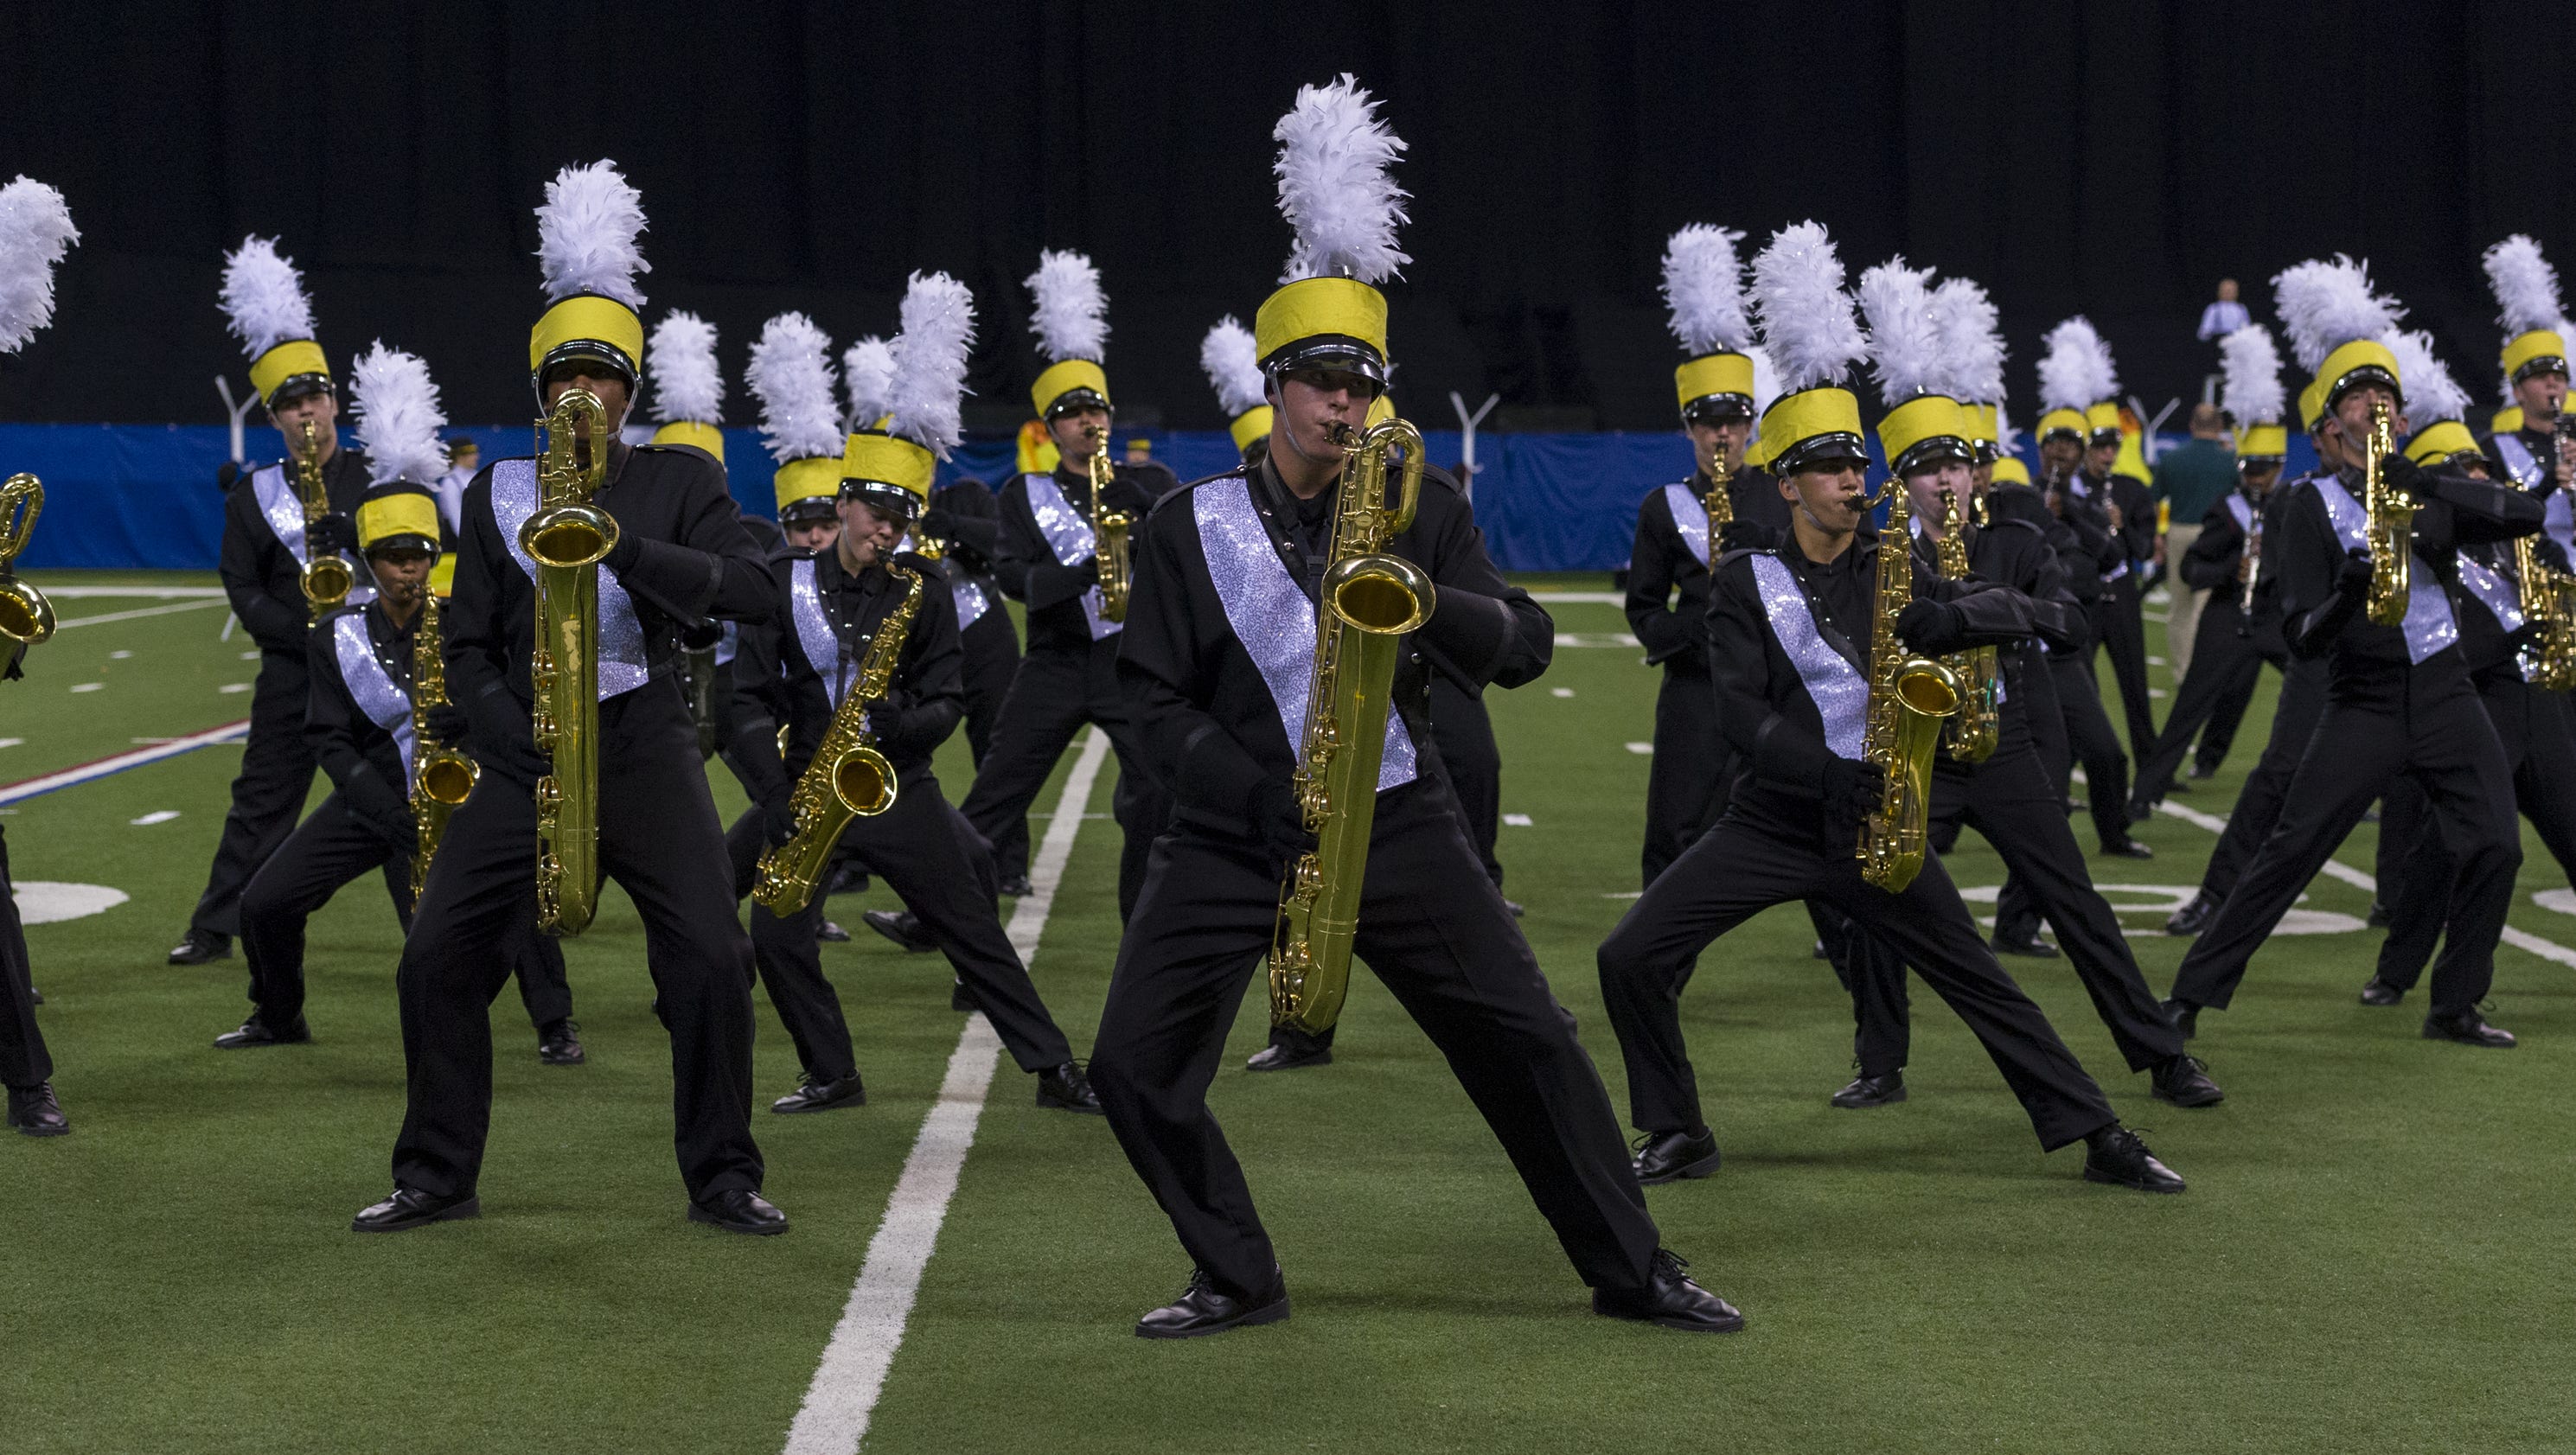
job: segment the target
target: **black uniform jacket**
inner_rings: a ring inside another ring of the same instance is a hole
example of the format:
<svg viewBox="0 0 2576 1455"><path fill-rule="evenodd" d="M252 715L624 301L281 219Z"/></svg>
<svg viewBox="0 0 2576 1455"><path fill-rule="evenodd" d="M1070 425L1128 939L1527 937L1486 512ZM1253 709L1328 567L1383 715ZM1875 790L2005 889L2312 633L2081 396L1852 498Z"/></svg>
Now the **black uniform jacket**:
<svg viewBox="0 0 2576 1455"><path fill-rule="evenodd" d="M786 794L811 760L836 713L826 685L827 674L853 682L880 626L907 593L889 570L873 568L853 576L843 568L836 550L814 558L817 596L838 640L839 661L810 661L791 612L788 588L797 556L774 562L776 605L770 621L744 628L733 665L737 703L734 747L746 763L745 782L764 801ZM923 577L923 592L887 692L868 713L870 733L903 781L929 770L933 752L953 732L963 713L962 654L953 599L936 562L901 552L894 563ZM776 726L783 721L790 729L784 758L777 747Z"/></svg>
<svg viewBox="0 0 2576 1455"><path fill-rule="evenodd" d="M264 465L246 468L227 495L218 569L234 615L256 644L266 651L303 653L311 615L300 585L303 563L279 540L262 511L251 480ZM370 488L369 467L362 453L343 447L323 463L322 473L332 512L352 516ZM294 484L292 461L281 461L290 487Z"/></svg>
<svg viewBox="0 0 2576 1455"><path fill-rule="evenodd" d="M2245 593L2236 573L2247 543L2247 532L2238 525L2228 501L2241 497L2233 493L2213 504L2203 518L2201 533L2175 568L2186 589L2212 592L2203 614L2215 614L2222 620L2240 616ZM2259 649L2271 654L2283 651L2278 603L2278 560L2266 560L2258 549L2252 616L2245 633ZM2288 496L2287 487L2276 487L2256 506L2266 541L2278 541L2273 534Z"/></svg>
<svg viewBox="0 0 2576 1455"><path fill-rule="evenodd" d="M304 734L308 748L341 795L350 815L396 843L405 840L411 820L409 783L395 736L362 711L347 684L340 664L336 623L341 616L355 614L364 621L375 657L408 700L419 617L397 629L379 601L331 614L309 634L309 697Z"/></svg>
<svg viewBox="0 0 2576 1455"><path fill-rule="evenodd" d="M613 446L608 479L594 501L618 520L621 542L610 558L644 628L648 663L656 677L669 671L683 625L707 620L766 621L775 607L776 585L726 486L724 472L710 457L693 449ZM465 705L495 686L510 692L524 708L533 700L530 676L535 586L501 538L491 504L491 465L470 484L463 501L462 544L445 625L449 689L454 700Z"/></svg>
<svg viewBox="0 0 2576 1455"><path fill-rule="evenodd" d="M2061 499L2062 512L2051 510L2041 488L2007 483L1990 487L1986 495L1990 521L2019 520L2040 530L2057 552L2067 592L2081 604L2091 604L2106 595L2110 577L2126 559L2126 542L2109 528L2107 514L2098 503L2066 492ZM2077 649L2090 649L2089 634Z"/></svg>
<svg viewBox="0 0 2576 1455"><path fill-rule="evenodd" d="M1015 476L999 494L999 531L993 554L994 574L1002 590L1027 607L1027 647L1087 651L1092 641L1080 598L1099 579L1096 557L1068 567L1059 563L1029 504L1026 476ZM1111 507L1142 520L1155 502L1177 489L1177 480L1166 466L1151 464L1115 466L1107 493ZM1051 477L1068 504L1088 522L1094 515L1090 480L1085 472L1059 466ZM1130 550L1133 558L1135 533L1131 527Z"/></svg>
<svg viewBox="0 0 2576 1455"><path fill-rule="evenodd" d="M2033 637L1998 647L1998 662L2004 681L2004 700L1999 716L1998 753L2031 743L2026 707L2030 697L2022 685L2030 670L2045 670L2042 648L2062 649L2086 642L2089 631L2081 606L2066 589L2057 554L2039 529L2022 520L2005 520L1981 529L1970 522L1962 527L1967 545L1971 579L2011 588L2028 599ZM1927 536L1915 537L1915 560L1918 574L1938 574L1937 544Z"/></svg>
<svg viewBox="0 0 2576 1455"><path fill-rule="evenodd" d="M1266 781L1286 782L1296 769L1296 752L1268 687L1231 626L1206 564L1193 505L1197 492L1218 481L1243 480L1289 575L1314 599L1326 556L1338 483L1311 502L1297 502L1264 463L1199 482L1168 496L1147 519L1136 545L1136 586L1119 649L1119 675L1154 769L1163 775L1183 820L1232 836L1245 835L1254 791ZM1431 653L1472 683L1521 686L1543 673L1553 654L1554 626L1547 612L1494 568L1467 503L1445 478L1426 471L1415 521L1386 547L1430 575L1437 594L1433 616L1406 639L1390 693L1423 762L1436 763L1427 710Z"/></svg>
<svg viewBox="0 0 2576 1455"><path fill-rule="evenodd" d="M1647 661L1695 675L1705 675L1707 658L1705 634L1710 573L1677 529L1667 488L1657 488L1642 501L1630 565L1625 610L1634 633L1647 649ZM1788 529L1789 507L1772 475L1748 467L1730 475L1728 498L1735 514L1716 546L1719 555L1730 549L1767 548L1781 541ZM1711 482L1704 472L1696 472L1684 484L1695 498L1705 498ZM1677 606L1670 598L1679 590Z"/></svg>
<svg viewBox="0 0 2576 1455"><path fill-rule="evenodd" d="M1827 743L1820 711L1769 624L1749 550L1721 557L1711 600L1712 666L1721 730L1748 770L1730 800L1730 809L1804 840L1822 833L1825 816L1820 810L1828 761L1835 756ZM1877 535L1865 529L1838 559L1821 565L1808 560L1793 538L1774 552L1806 590L1808 606L1824 639L1866 678L1870 669L1877 582ZM2038 633L2032 601L2019 592L1975 582L1943 582L1917 562L1913 574L1915 596L1956 603L1966 618L1966 646L2009 645Z"/></svg>

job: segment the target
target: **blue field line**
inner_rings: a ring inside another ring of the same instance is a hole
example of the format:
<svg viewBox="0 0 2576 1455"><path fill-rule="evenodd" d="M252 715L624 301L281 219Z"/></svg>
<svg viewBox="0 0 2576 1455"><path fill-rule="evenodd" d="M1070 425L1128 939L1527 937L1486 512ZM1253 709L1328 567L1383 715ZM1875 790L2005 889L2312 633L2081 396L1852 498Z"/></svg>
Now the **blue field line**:
<svg viewBox="0 0 2576 1455"><path fill-rule="evenodd" d="M13 804L211 746L242 740L247 735L248 718L208 730L0 787L0 805Z"/></svg>

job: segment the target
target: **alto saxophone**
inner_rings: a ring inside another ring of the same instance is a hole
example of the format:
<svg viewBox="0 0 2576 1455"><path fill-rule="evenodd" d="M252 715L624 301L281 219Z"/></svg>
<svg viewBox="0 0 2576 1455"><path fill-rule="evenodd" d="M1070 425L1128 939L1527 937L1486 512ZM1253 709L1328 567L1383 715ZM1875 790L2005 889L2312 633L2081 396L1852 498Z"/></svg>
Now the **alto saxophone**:
<svg viewBox="0 0 2576 1455"><path fill-rule="evenodd" d="M1106 491L1114 476L1107 458L1108 438L1106 430L1096 429L1091 432L1096 447L1086 462L1091 491L1102 602L1101 615L1107 621L1124 622L1132 583L1130 534L1135 521L1132 515L1108 507Z"/></svg>
<svg viewBox="0 0 2576 1455"><path fill-rule="evenodd" d="M534 739L537 750L549 757L551 770L535 787L538 822L537 896L539 928L562 937L579 934L593 918L600 878L597 850L598 744L598 563L617 543L619 525L590 499L605 482L612 435L603 403L594 393L568 389L538 424L544 438L537 468L539 507L518 530L519 544L537 568L532 674Z"/></svg>
<svg viewBox="0 0 2576 1455"><path fill-rule="evenodd" d="M904 587L904 595L880 623L848 691L835 712L823 740L791 792L792 836L786 844L766 849L758 862L752 899L778 917L791 917L811 901L831 854L852 818L880 815L897 802L896 770L875 744L866 716L889 690L925 591L924 573L889 564L888 570Z"/></svg>
<svg viewBox="0 0 2576 1455"><path fill-rule="evenodd" d="M2371 427L2364 445L2365 536L2371 565L2366 610L2369 621L2379 626L2397 626L2404 622L2410 603L2411 575L2411 525L2417 502L2386 480L2385 461L2395 449L2390 406L2385 398L2373 398Z"/></svg>
<svg viewBox="0 0 2576 1455"><path fill-rule="evenodd" d="M1734 520L1729 489L1731 473L1726 464L1726 448L1722 441L1708 469L1712 487L1702 496L1709 560L1712 572L1721 549L1722 533Z"/></svg>
<svg viewBox="0 0 2576 1455"><path fill-rule="evenodd" d="M1957 676L1942 663L1909 655L1896 634L1896 619L1913 598L1909 509L1901 480L1892 480L1884 493L1889 509L1878 552L1864 757L1885 774L1880 806L1863 821L1856 850L1866 882L1890 893L1902 892L1920 872L1927 850L1927 826L1933 758L1945 720L1959 711L1966 692Z"/></svg>
<svg viewBox="0 0 2576 1455"><path fill-rule="evenodd" d="M1983 762L1998 749L2000 733L2000 686L1998 650L1992 646L1969 649L1942 659L1965 686L1965 697L1946 729L1952 757L1967 763ZM1962 580L1972 571L1962 527L1963 513L1958 493L1946 494L1944 533L1937 548L1939 574L1945 579Z"/></svg>
<svg viewBox="0 0 2576 1455"><path fill-rule="evenodd" d="M1319 1034L1333 1025L1345 1000L1401 637L1429 619L1437 599L1430 578L1410 562L1383 551L1387 541L1410 526L1418 506L1424 445L1414 424L1392 418L1360 434L1343 425L1335 433L1346 455L1331 552L1321 583L1316 646L1294 787L1305 827L1317 836L1317 849L1300 857L1283 883L1268 967L1273 1022ZM1395 500L1387 500L1388 455L1400 448L1404 455Z"/></svg>
<svg viewBox="0 0 2576 1455"><path fill-rule="evenodd" d="M451 705L444 674L441 610L438 595L423 584L423 605L414 644L412 693L415 758L410 797L417 839L412 865L412 883L416 901L425 889L426 877L449 818L466 800L479 779L479 765L450 745L430 743L426 721L431 710Z"/></svg>
<svg viewBox="0 0 2576 1455"><path fill-rule="evenodd" d="M309 536L310 528L330 512L315 423L308 419L301 424L302 451L294 460L295 476L306 528L308 559L300 574L300 584L314 620L341 606L354 586L354 575L346 561L336 554L313 554Z"/></svg>
<svg viewBox="0 0 2576 1455"><path fill-rule="evenodd" d="M38 589L15 578L13 565L28 543L44 503L44 488L36 475L21 472L0 483L0 637L8 640L5 656L12 661L21 649L47 641L57 628L54 606Z"/></svg>

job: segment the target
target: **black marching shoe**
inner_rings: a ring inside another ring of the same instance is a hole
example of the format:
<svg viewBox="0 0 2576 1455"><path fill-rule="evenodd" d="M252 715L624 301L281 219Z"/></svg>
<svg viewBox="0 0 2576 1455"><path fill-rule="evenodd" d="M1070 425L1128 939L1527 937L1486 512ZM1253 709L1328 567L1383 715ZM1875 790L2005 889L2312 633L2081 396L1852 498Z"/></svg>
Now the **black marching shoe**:
<svg viewBox="0 0 2576 1455"><path fill-rule="evenodd" d="M2010 936L2000 931L1990 939L1991 948L1998 954L2041 959L2056 959L2061 955L2059 950L2039 937L2035 929L2025 937Z"/></svg>
<svg viewBox="0 0 2576 1455"><path fill-rule="evenodd" d="M2385 929L2391 926L2392 918L2390 910L2380 898L2375 896L2366 917L2367 927L2375 929Z"/></svg>
<svg viewBox="0 0 2576 1455"><path fill-rule="evenodd" d="M2161 1003L2164 1013L2186 1042L2196 1038L2196 1019L2202 1007L2175 999L2167 999Z"/></svg>
<svg viewBox="0 0 2576 1455"><path fill-rule="evenodd" d="M181 941L168 952L167 963L174 965L198 965L232 957L231 936L191 928L186 932Z"/></svg>
<svg viewBox="0 0 2576 1455"><path fill-rule="evenodd" d="M2404 988L2393 985L2375 975L2360 989L2359 1000L2362 1005L2376 1007L2393 1007L2402 1002L2405 992Z"/></svg>
<svg viewBox="0 0 2576 1455"><path fill-rule="evenodd" d="M864 1105L866 1100L861 1074L854 1070L844 1077L828 1081L818 1081L809 1074L795 1091L774 1101L769 1109L775 1114L795 1114L817 1112L845 1105Z"/></svg>
<svg viewBox="0 0 2576 1455"><path fill-rule="evenodd" d="M354 1218L351 1225L352 1232L367 1233L398 1232L439 1222L479 1217L479 1198L471 1193L455 1197L440 1197L398 1184L390 1198L362 1209Z"/></svg>
<svg viewBox="0 0 2576 1455"><path fill-rule="evenodd" d="M29 1137L55 1137L68 1134L71 1128L48 1081L31 1087L10 1087L6 1089L6 1127Z"/></svg>
<svg viewBox="0 0 2576 1455"><path fill-rule="evenodd" d="M1134 1331L1139 1338L1178 1339L1206 1336L1235 1328L1270 1324L1286 1320L1291 1312L1283 1275L1274 1267L1269 1288L1241 1298L1218 1291L1205 1269L1195 1269L1185 1292L1172 1303L1141 1316Z"/></svg>
<svg viewBox="0 0 2576 1455"><path fill-rule="evenodd" d="M2192 780L2206 780L2214 777L2217 771L2217 765L2195 762L2188 772L2188 778Z"/></svg>
<svg viewBox="0 0 2576 1455"><path fill-rule="evenodd" d="M308 1027L300 1014L285 1028L273 1028L255 1014L235 1030L218 1036L213 1042L214 1048L227 1050L309 1043L311 1039Z"/></svg>
<svg viewBox="0 0 2576 1455"><path fill-rule="evenodd" d="M2422 1037L2428 1040L2440 1040L2484 1048L2510 1048L2516 1045L2516 1038L2512 1033L2488 1024L2475 1009L2452 1016L2429 1016L2422 1025Z"/></svg>
<svg viewBox="0 0 2576 1455"><path fill-rule="evenodd" d="M1851 1109L1865 1109L1903 1102L1909 1098L1900 1069L1879 1075L1861 1074L1831 1096L1830 1104L1836 1108Z"/></svg>
<svg viewBox="0 0 2576 1455"><path fill-rule="evenodd" d="M690 1202L687 1221L712 1226L724 1231L751 1236L770 1236L786 1233L790 1221L782 1211L755 1192L737 1189L714 1194L705 1199Z"/></svg>
<svg viewBox="0 0 2576 1455"><path fill-rule="evenodd" d="M1275 1040L1247 1059L1246 1070L1254 1072L1269 1072L1320 1066L1331 1064L1333 1057L1331 1044L1302 1038L1286 1043Z"/></svg>
<svg viewBox="0 0 2576 1455"><path fill-rule="evenodd" d="M1516 919L1522 918L1525 913L1525 906L1518 902L1507 899L1503 902L1509 914Z"/></svg>
<svg viewBox="0 0 2576 1455"><path fill-rule="evenodd" d="M1704 1126L1697 1129L1647 1133L1637 1140L1632 1165L1640 1185L1657 1185L1684 1179L1704 1178L1718 1171L1723 1158L1712 1130Z"/></svg>
<svg viewBox="0 0 2576 1455"><path fill-rule="evenodd" d="M2152 819L2155 813L2155 805L2144 800L2132 799L2126 808L2127 822L2133 824L2146 822Z"/></svg>
<svg viewBox="0 0 2576 1455"><path fill-rule="evenodd" d="M2103 842L2100 851L2102 856L2123 858L2135 860L2151 860L2155 856L2150 847L2133 838L2124 838L2116 842Z"/></svg>
<svg viewBox="0 0 2576 1455"><path fill-rule="evenodd" d="M863 912L862 919L870 927L909 953L926 953L938 949L938 941L925 930L916 916L908 911L871 910Z"/></svg>
<svg viewBox="0 0 2576 1455"><path fill-rule="evenodd" d="M2222 901L2203 889L2170 916L2164 925L2164 934L2176 936L2196 936L2204 930L2217 913Z"/></svg>
<svg viewBox="0 0 2576 1455"><path fill-rule="evenodd" d="M826 919L818 927L816 934L817 940L824 943L848 943L851 938L850 933L836 922Z"/></svg>
<svg viewBox="0 0 2576 1455"><path fill-rule="evenodd" d="M1038 1073L1035 1103L1041 1109L1064 1110L1087 1115L1106 1115L1081 1063L1068 1061L1052 1069Z"/></svg>
<svg viewBox="0 0 2576 1455"><path fill-rule="evenodd" d="M47 1003L41 990L31 985L30 990L31 1004L41 1007Z"/></svg>
<svg viewBox="0 0 2576 1455"><path fill-rule="evenodd" d="M2154 1156L2139 1135L2115 1122L2087 1136L2088 1148L2082 1177L2088 1181L2126 1187L2147 1193L2178 1194L2185 1190L2184 1180Z"/></svg>
<svg viewBox="0 0 2576 1455"><path fill-rule="evenodd" d="M2151 1070L2152 1095L2182 1108L2199 1108L2219 1104L2225 1098L2222 1089L2207 1075L2205 1063L2188 1055L2178 1055Z"/></svg>
<svg viewBox="0 0 2576 1455"><path fill-rule="evenodd" d="M586 1054L578 1035L579 1029L577 1022L565 1017L550 1023L539 1030L539 1057L542 1064L550 1066L579 1066L586 1062Z"/></svg>
<svg viewBox="0 0 2576 1455"><path fill-rule="evenodd" d="M1643 1289L1625 1290L1595 1289L1592 1302L1596 1314L1691 1332L1728 1333L1740 1331L1745 1325L1744 1316L1725 1299L1693 1282L1683 1271L1689 1264L1668 1250L1658 1249L1651 1263L1651 1282Z"/></svg>
<svg viewBox="0 0 2576 1455"><path fill-rule="evenodd" d="M971 1013L980 1010L980 1005L969 988L963 983L962 979L953 979L952 984L951 1003L952 1011L960 1013Z"/></svg>
<svg viewBox="0 0 2576 1455"><path fill-rule="evenodd" d="M1000 880L996 891L1002 896L1016 898L1025 898L1033 894L1033 887L1026 873Z"/></svg>

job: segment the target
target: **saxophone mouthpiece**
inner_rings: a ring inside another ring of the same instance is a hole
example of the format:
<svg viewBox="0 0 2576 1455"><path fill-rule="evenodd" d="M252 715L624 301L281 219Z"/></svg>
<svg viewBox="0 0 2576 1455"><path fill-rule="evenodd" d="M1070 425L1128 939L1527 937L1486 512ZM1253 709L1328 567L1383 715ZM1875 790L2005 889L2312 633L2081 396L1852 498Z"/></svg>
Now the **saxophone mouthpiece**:
<svg viewBox="0 0 2576 1455"><path fill-rule="evenodd" d="M1328 437L1337 445L1346 449L1351 447L1356 441L1358 432L1348 421L1336 420L1327 425Z"/></svg>

